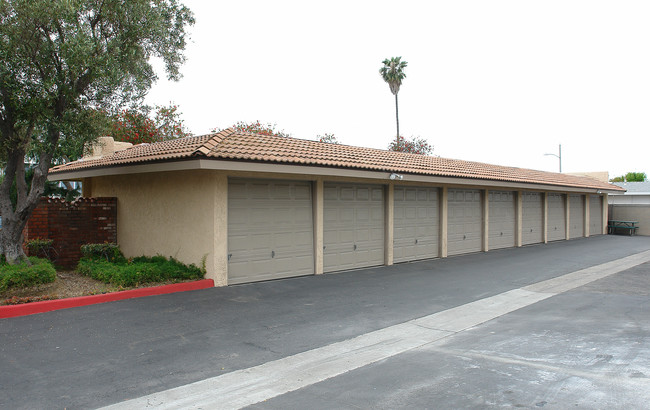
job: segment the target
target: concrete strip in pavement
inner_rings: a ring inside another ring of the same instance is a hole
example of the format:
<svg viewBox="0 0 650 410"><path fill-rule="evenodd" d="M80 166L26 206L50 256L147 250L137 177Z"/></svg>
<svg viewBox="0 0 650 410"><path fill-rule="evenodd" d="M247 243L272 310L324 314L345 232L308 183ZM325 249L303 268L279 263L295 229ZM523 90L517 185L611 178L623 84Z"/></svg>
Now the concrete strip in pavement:
<svg viewBox="0 0 650 410"><path fill-rule="evenodd" d="M533 284L522 288L522 289L533 292L559 294L576 288L603 278L612 274L626 270L650 260L650 251L645 251L633 255L570 273L558 277Z"/></svg>
<svg viewBox="0 0 650 410"><path fill-rule="evenodd" d="M152 408L165 409L196 408L238 408L257 403L282 394L302 388L393 356L446 338L464 330L561 293L650 261L650 250L641 253L571 273L552 279L503 293L430 315L368 333L354 338L244 369L106 407L108 409Z"/></svg>

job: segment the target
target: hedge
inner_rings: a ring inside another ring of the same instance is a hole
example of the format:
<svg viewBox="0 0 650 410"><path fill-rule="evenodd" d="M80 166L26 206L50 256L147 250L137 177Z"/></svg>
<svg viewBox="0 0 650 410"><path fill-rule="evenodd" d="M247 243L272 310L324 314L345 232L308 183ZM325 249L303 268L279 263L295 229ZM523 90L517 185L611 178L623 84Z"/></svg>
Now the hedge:
<svg viewBox="0 0 650 410"><path fill-rule="evenodd" d="M78 272L100 281L118 286L129 287L146 283L161 282L170 280L175 281L197 279L203 278L205 272L194 265L185 265L174 259L157 256L155 257L138 257L131 260L119 260L115 262L109 262L103 257L82 257L77 267Z"/></svg>
<svg viewBox="0 0 650 410"><path fill-rule="evenodd" d="M26 263L22 263L14 265L10 265L5 262L0 264L0 293L11 288L25 288L40 284L52 282L56 280L56 270L48 260L35 257L29 257L30 265Z"/></svg>

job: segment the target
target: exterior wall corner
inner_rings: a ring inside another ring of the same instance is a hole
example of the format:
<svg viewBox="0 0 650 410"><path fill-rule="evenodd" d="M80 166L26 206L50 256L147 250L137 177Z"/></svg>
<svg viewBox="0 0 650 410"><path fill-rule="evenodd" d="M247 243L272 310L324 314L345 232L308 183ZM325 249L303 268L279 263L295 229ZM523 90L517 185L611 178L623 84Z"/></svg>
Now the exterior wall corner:
<svg viewBox="0 0 650 410"><path fill-rule="evenodd" d="M228 283L228 180L226 175L217 173L214 177L214 216L213 220L214 226L213 230L214 234L213 241L213 255L211 256L212 264L211 269L207 269L206 278L213 279L215 287L226 286Z"/></svg>

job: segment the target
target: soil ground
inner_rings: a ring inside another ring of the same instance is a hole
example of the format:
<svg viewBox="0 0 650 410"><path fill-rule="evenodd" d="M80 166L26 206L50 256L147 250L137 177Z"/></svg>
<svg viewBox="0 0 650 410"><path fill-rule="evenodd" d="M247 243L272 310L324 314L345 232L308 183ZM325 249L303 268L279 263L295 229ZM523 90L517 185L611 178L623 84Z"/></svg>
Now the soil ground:
<svg viewBox="0 0 650 410"><path fill-rule="evenodd" d="M173 283L177 283L180 281L171 281L156 283L150 283L126 288L104 283L83 275L75 271L57 271L57 278L53 283L43 284L27 288L9 289L4 292L0 292L0 306L11 304L25 303L43 300L61 299L65 298L101 294L125 290L145 287L158 286Z"/></svg>

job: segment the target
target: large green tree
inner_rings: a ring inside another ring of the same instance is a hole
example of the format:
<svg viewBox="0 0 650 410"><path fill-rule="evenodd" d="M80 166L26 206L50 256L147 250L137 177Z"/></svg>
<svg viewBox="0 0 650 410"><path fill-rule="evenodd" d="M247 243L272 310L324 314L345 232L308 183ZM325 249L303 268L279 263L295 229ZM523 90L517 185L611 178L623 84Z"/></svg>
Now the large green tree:
<svg viewBox="0 0 650 410"><path fill-rule="evenodd" d="M648 179L646 173L642 172L629 172L625 175L621 176L610 179L610 182L644 182Z"/></svg>
<svg viewBox="0 0 650 410"><path fill-rule="evenodd" d="M0 0L0 158L5 176L0 186L0 213L2 217L2 229L0 233L0 251L11 264L26 258L22 249L22 232L43 191L49 168L54 158L60 157L65 148L77 147L97 136L93 113L100 109L110 110L141 99L157 78L150 60L155 57L163 61L169 79L178 79L180 67L184 61L186 28L194 22L191 10L174 0ZM28 182L25 173L28 164L33 165L33 175ZM15 204L10 200L13 187L17 194Z"/></svg>
<svg viewBox="0 0 650 410"><path fill-rule="evenodd" d="M388 83L391 93L395 96L396 116L396 120L397 130L396 137L400 137L399 128L398 103L398 95L402 82L402 80L406 78L404 71L408 63L405 61L401 61L401 57L394 57L389 59L385 59L382 63L384 65L380 68L379 72L385 82Z"/></svg>

